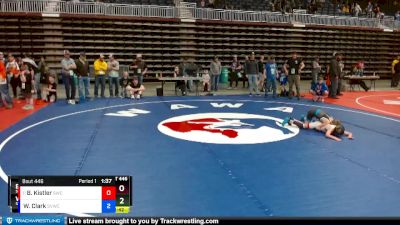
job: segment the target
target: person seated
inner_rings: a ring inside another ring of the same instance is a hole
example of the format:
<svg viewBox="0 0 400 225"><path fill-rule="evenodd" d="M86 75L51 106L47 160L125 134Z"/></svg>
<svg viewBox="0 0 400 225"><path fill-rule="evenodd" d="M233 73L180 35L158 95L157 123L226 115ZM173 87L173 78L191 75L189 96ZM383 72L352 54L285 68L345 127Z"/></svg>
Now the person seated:
<svg viewBox="0 0 400 225"><path fill-rule="evenodd" d="M139 78L136 76L134 76L132 82L131 80L129 87L128 85L126 89L128 93L129 95L130 93L131 98L139 100L142 96L144 91L145 91L145 87L140 83L139 82Z"/></svg>
<svg viewBox="0 0 400 225"><path fill-rule="evenodd" d="M127 88L130 83L131 83L131 80L129 79L129 75L128 71L124 71L122 75L122 77L119 81L119 83L121 90L121 96L119 97L124 98L128 98Z"/></svg>
<svg viewBox="0 0 400 225"><path fill-rule="evenodd" d="M183 80L180 80L176 81L176 82L175 86L181 90L182 96L186 96L186 82ZM177 65L174 69L174 73L173 74L174 78L179 77L183 77L183 74L178 66Z"/></svg>
<svg viewBox="0 0 400 225"><path fill-rule="evenodd" d="M352 70L353 76L364 76L364 63L363 61L359 61L358 63L353 66L353 72ZM370 89L365 83L363 80L350 80L350 85L360 85L366 92Z"/></svg>
<svg viewBox="0 0 400 225"><path fill-rule="evenodd" d="M45 89L46 97L46 101L52 103L57 101L57 85L55 81L55 75L53 72L49 74L47 86Z"/></svg>
<svg viewBox="0 0 400 225"><path fill-rule="evenodd" d="M312 100L315 102L319 102L317 101L324 102L324 99L328 96L329 92L328 93L328 88L322 76L319 76L317 83L312 82L310 93L312 94Z"/></svg>

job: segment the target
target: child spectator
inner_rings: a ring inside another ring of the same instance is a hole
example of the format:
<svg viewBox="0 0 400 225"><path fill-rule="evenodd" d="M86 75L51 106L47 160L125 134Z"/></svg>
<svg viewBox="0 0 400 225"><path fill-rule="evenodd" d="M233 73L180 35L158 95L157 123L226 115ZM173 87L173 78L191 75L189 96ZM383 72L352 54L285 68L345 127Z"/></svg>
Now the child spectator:
<svg viewBox="0 0 400 225"><path fill-rule="evenodd" d="M119 81L119 84L121 88L121 96L119 97L123 98L127 98L131 95L127 92L127 88L128 86L131 82L130 78L129 80L129 75L128 71L124 71L122 75L122 77Z"/></svg>
<svg viewBox="0 0 400 225"><path fill-rule="evenodd" d="M287 97L288 95L288 91L286 90L286 86L288 82L288 79L286 74L282 71L278 71L277 76L277 80L279 81L280 87L280 94L278 94L282 97Z"/></svg>
<svg viewBox="0 0 400 225"><path fill-rule="evenodd" d="M274 58L269 56L267 59L267 63L265 65L266 77L265 84L265 97L269 96L268 95L268 91L271 90L272 90L273 94L273 98L275 98L277 97L276 92L276 86L277 70L277 66Z"/></svg>
<svg viewBox="0 0 400 225"><path fill-rule="evenodd" d="M46 101L52 103L57 101L57 85L55 81L55 76L54 72L51 72L48 78L48 84L46 89L45 87L46 97Z"/></svg>
<svg viewBox="0 0 400 225"><path fill-rule="evenodd" d="M319 76L317 83L312 83L312 84L310 92L313 95L312 100L315 102L319 101L324 102L324 97L325 99L328 95L328 88L324 81L323 77L321 76Z"/></svg>
<svg viewBox="0 0 400 225"><path fill-rule="evenodd" d="M207 69L206 71L205 69L203 76L202 75L203 81L203 91L206 92L210 92L210 76Z"/></svg>
<svg viewBox="0 0 400 225"><path fill-rule="evenodd" d="M142 97L144 90L145 92L145 87L139 82L139 78L136 76L134 76L132 81L131 82L129 86L127 86L127 91L129 91L132 99L136 99L138 100Z"/></svg>
<svg viewBox="0 0 400 225"><path fill-rule="evenodd" d="M23 107L24 110L32 110L34 109L33 102L32 94L35 93L34 86L33 88L34 80L34 72L28 65L24 64L23 63L21 70L20 76L21 82L21 87L23 95L26 101L26 105L24 106Z"/></svg>

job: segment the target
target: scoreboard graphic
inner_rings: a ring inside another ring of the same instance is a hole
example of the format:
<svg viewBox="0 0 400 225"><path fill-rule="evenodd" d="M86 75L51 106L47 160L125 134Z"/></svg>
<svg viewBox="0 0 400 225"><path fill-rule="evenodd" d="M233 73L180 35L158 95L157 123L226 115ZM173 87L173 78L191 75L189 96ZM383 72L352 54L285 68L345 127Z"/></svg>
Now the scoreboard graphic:
<svg viewBox="0 0 400 225"><path fill-rule="evenodd" d="M132 202L132 180L131 176L9 176L8 203L12 213L118 213L129 213Z"/></svg>

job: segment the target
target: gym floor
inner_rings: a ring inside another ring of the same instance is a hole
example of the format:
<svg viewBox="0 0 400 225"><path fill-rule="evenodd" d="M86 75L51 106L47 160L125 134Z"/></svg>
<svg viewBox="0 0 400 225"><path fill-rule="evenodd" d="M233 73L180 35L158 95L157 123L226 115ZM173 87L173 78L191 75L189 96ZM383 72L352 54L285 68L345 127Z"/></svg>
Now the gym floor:
<svg viewBox="0 0 400 225"><path fill-rule="evenodd" d="M146 96L140 100L114 98L98 99L74 106L68 105L64 101L36 107L34 112L24 112L18 109L0 111L2 128L0 135L0 175L4 182L0 183L0 215L11 215L7 206L7 175L133 175L133 205L130 215L135 216L343 216L400 216L400 210L400 125L400 92L386 87L388 81L378 81L377 91L363 92L346 92L340 100L317 103L310 101L308 95L300 101L281 98L248 97L246 89L220 91L217 96L158 97L154 95L158 83L147 84ZM353 133L354 140L343 138L340 143L326 138L319 132L281 126L279 122L287 116L298 118L314 106L343 121L345 128ZM172 128L167 124L199 120L206 121L221 128L214 133L207 130L181 130ZM301 83L303 91L308 89L308 80ZM230 130L235 136L226 135L223 130ZM172 85L166 94L174 94ZM19 117L10 123L10 117Z"/></svg>

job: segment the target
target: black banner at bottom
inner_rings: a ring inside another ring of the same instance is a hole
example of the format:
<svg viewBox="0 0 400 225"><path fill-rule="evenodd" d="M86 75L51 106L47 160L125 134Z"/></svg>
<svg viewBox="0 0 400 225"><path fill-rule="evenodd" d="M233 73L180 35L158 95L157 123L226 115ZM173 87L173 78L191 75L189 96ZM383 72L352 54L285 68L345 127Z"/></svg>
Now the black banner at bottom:
<svg viewBox="0 0 400 225"><path fill-rule="evenodd" d="M371 224L377 224L381 225L386 224L400 224L400 217L391 219L387 218L220 218L188 217L185 218L181 217L145 217L147 218L134 217L67 217L65 222L69 225L88 225L92 224L109 225L162 225L185 224L201 225L232 224L252 224L275 225L315 225L319 224L328 225L339 225L343 224L347 225L356 224L360 224L364 225Z"/></svg>

